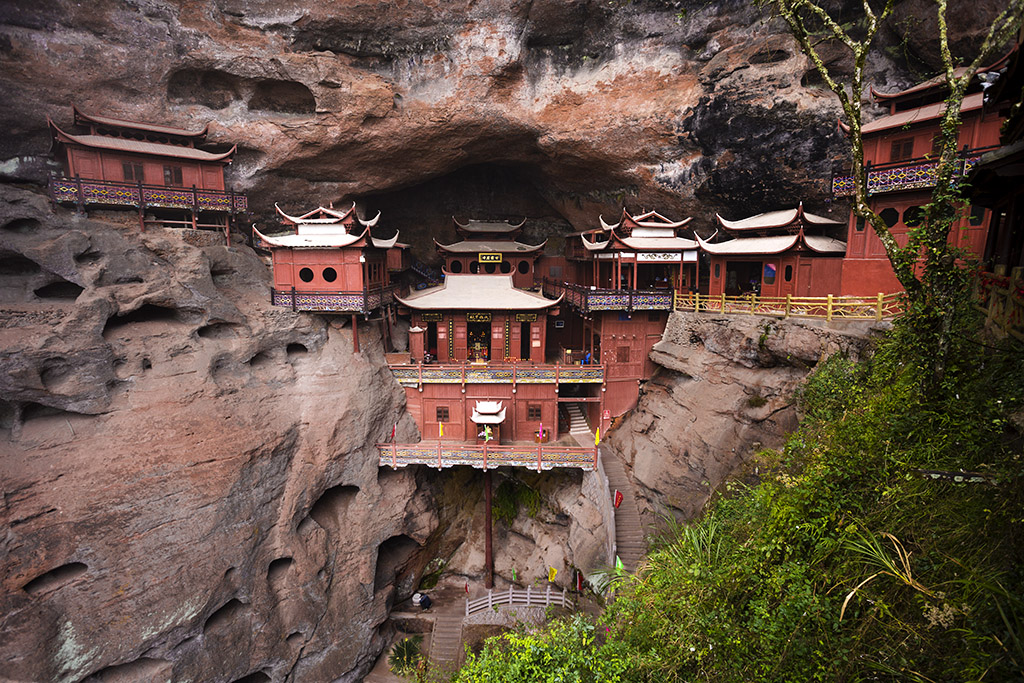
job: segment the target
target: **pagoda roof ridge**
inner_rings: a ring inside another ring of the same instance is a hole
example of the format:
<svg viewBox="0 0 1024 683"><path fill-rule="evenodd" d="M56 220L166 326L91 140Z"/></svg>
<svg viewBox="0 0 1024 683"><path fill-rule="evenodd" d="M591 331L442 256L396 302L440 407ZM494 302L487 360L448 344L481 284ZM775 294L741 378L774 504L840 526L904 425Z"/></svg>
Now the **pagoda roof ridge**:
<svg viewBox="0 0 1024 683"><path fill-rule="evenodd" d="M675 229L683 226L692 221L692 216L680 221L673 221L656 211L648 211L639 215L631 215L623 208L623 221L629 221L641 227L656 228L670 228ZM657 220L647 220L653 218Z"/></svg>
<svg viewBox="0 0 1024 683"><path fill-rule="evenodd" d="M253 231L261 239L273 247L300 249L315 249L338 248L353 246L365 246L367 239L372 240L373 246L381 248L390 248L398 238L397 234L389 240L374 240L370 237L368 228L358 235L346 232L326 234L293 234L273 237L264 235L254 226ZM362 245L358 244L363 241Z"/></svg>
<svg viewBox="0 0 1024 683"><path fill-rule="evenodd" d="M837 221L805 211L802 202L795 208L765 212L737 220L727 220L717 213L715 215L719 225L729 231L771 230L789 227L798 223L802 228L803 224L820 226L829 225L842 225Z"/></svg>
<svg viewBox="0 0 1024 683"><path fill-rule="evenodd" d="M916 95L932 90L940 89L948 86L945 73L939 73L931 78L899 91L892 93L882 93L870 85L869 89L872 99L886 101ZM1006 64L1016 48L1014 47L994 62L986 66L978 66L973 75L980 74L999 69ZM966 73L967 67L962 66L954 68L954 77L958 78Z"/></svg>
<svg viewBox="0 0 1024 683"><path fill-rule="evenodd" d="M88 114L79 109L76 105L72 105L74 120L76 124L83 122L114 127L127 128L182 137L198 139L203 138L208 134L209 122L200 131L191 131L168 126L131 121L107 116Z"/></svg>
<svg viewBox="0 0 1024 683"><path fill-rule="evenodd" d="M106 136L86 134L82 135L68 133L59 128L48 116L47 121L56 140L66 144L75 144L90 148L111 150L130 153L214 162L229 161L236 151L237 145L223 153L212 153L198 148Z"/></svg>
<svg viewBox="0 0 1024 683"><path fill-rule="evenodd" d="M456 274L446 273L443 281L439 286L413 292L407 298L395 297L400 303L416 310L539 310L553 307L561 301L564 294L553 300L531 292L515 288L511 274Z"/></svg>
<svg viewBox="0 0 1024 683"><path fill-rule="evenodd" d="M511 233L520 230L524 226L527 219L524 217L520 223L515 225L506 221L467 219L467 224L460 223L453 214L452 220L460 231L482 233Z"/></svg>
<svg viewBox="0 0 1024 683"><path fill-rule="evenodd" d="M517 253L528 254L537 252L545 247L547 240L538 245L529 245L513 240L497 240L491 241L467 239L447 245L441 244L435 237L434 242L436 249L452 253L463 253L486 252Z"/></svg>
<svg viewBox="0 0 1024 683"><path fill-rule="evenodd" d="M303 223L335 223L340 222L352 215L356 207L355 201L350 208L341 212L330 207L319 206L299 216L292 216L284 212L280 207L276 201L274 205L279 215L287 221L297 225ZM326 214L327 218L310 218L316 214ZM374 221L379 220L380 212Z"/></svg>

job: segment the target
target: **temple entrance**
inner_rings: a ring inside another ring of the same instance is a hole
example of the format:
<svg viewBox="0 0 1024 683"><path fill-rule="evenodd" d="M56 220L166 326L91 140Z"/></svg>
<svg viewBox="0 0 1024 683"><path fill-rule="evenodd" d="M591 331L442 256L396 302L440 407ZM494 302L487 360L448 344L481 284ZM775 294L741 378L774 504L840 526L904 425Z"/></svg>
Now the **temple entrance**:
<svg viewBox="0 0 1024 683"><path fill-rule="evenodd" d="M467 325L467 343L468 347L467 351L468 359L474 362L485 362L489 360L490 356L490 322L469 322Z"/></svg>
<svg viewBox="0 0 1024 683"><path fill-rule="evenodd" d="M725 295L730 296L737 296L751 293L760 294L761 280L762 262L758 261L749 262L743 261L726 261L726 268Z"/></svg>
<svg viewBox="0 0 1024 683"><path fill-rule="evenodd" d="M437 322L427 322L426 341L426 350L430 355L434 359L438 358L438 349Z"/></svg>
<svg viewBox="0 0 1024 683"><path fill-rule="evenodd" d="M531 324L528 322L521 322L520 337L520 354L519 356L521 360L529 360L531 357Z"/></svg>

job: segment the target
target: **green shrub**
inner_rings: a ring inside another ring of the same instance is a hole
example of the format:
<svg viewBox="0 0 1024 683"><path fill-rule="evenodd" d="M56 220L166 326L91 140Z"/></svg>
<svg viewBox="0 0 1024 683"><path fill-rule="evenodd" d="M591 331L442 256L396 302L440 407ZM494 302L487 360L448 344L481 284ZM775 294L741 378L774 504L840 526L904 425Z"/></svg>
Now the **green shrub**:
<svg viewBox="0 0 1024 683"><path fill-rule="evenodd" d="M388 658L389 671L401 677L413 675L422 668L423 659L421 652L423 637L419 635L414 635L396 643L392 648Z"/></svg>

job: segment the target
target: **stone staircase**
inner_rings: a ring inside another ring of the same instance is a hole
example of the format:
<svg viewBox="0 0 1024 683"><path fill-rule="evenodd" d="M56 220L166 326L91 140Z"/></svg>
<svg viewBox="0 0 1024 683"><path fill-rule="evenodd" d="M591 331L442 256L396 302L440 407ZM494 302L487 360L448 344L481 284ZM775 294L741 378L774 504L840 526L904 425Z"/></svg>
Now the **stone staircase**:
<svg viewBox="0 0 1024 683"><path fill-rule="evenodd" d="M626 473L623 463L608 449L601 447L599 449L602 465L608 480L611 496L616 489L623 494L623 500L619 508L615 510L615 530L616 552L628 571L633 572L647 550L647 546L638 510L633 486ZM570 421L570 433L581 446L587 447L593 445L595 436L588 426L583 411L578 403L568 403L566 408Z"/></svg>
<svg viewBox="0 0 1024 683"><path fill-rule="evenodd" d="M434 623L431 639L430 650L430 659L442 670L450 673L456 671L460 665L463 652L462 637L462 629L465 612L465 600L452 600L445 602L443 607L435 608Z"/></svg>
<svg viewBox="0 0 1024 683"><path fill-rule="evenodd" d="M569 431L579 442L584 435L590 435L589 445L593 445L594 436L588 425L583 411L578 403L568 403L566 406L566 411L569 417L570 428Z"/></svg>
<svg viewBox="0 0 1024 683"><path fill-rule="evenodd" d="M629 572L634 572L640 560L647 551L647 547L632 484L628 478L624 466L620 460L606 448L600 447L601 462L607 477L612 495L616 489L623 494L623 501L615 511L616 551L624 566Z"/></svg>

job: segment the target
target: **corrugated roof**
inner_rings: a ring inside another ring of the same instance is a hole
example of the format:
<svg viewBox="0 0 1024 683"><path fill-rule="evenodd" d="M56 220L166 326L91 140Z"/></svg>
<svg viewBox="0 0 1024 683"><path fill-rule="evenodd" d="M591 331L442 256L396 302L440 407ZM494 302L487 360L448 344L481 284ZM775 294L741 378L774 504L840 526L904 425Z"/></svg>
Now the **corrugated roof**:
<svg viewBox="0 0 1024 683"><path fill-rule="evenodd" d="M698 241L701 247L710 254L725 255L741 255L774 254L782 253L796 245L800 234L763 237L744 237L714 244L705 242L698 237Z"/></svg>
<svg viewBox="0 0 1024 683"><path fill-rule="evenodd" d="M840 253L845 254L847 245L846 242L823 236L804 235L804 241L811 250L821 253Z"/></svg>
<svg viewBox="0 0 1024 683"><path fill-rule="evenodd" d="M697 245L696 241L674 236L672 237L628 237L620 238L623 244L635 250L652 251L675 251L696 249Z"/></svg>
<svg viewBox="0 0 1024 683"><path fill-rule="evenodd" d="M508 240L485 241L481 240L467 240L447 245L440 244L435 240L437 247L453 253L478 253L482 252L503 253L529 253L543 248L547 242L536 245L530 245Z"/></svg>
<svg viewBox="0 0 1024 683"><path fill-rule="evenodd" d="M794 209L781 210L762 213L746 218L734 221L727 220L716 214L717 219L722 226L729 230L737 231L767 229L787 227L796 223L801 216L806 224L813 225L842 225L841 222L804 211L802 205Z"/></svg>
<svg viewBox="0 0 1024 683"><path fill-rule="evenodd" d="M65 133L57 129L61 136L68 141L88 147L148 155L169 157L202 161L223 161L234 154L235 147L225 153L217 154L194 148L103 136L87 135L76 135Z"/></svg>
<svg viewBox="0 0 1024 683"><path fill-rule="evenodd" d="M936 103L882 117L864 125L861 132L867 134L924 122L940 118L945 110L945 102ZM981 108L983 104L983 93L975 93L964 98L961 108L961 112L973 111Z"/></svg>
<svg viewBox="0 0 1024 683"><path fill-rule="evenodd" d="M540 295L515 288L512 283L512 275L504 275L446 274L443 284L437 287L418 291L411 294L406 298L399 298L400 302L415 310L539 310L557 305L561 299L551 300Z"/></svg>
<svg viewBox="0 0 1024 683"><path fill-rule="evenodd" d="M198 131L192 131L166 126L147 123L130 121L111 117L88 114L73 106L73 111L76 119L112 127L129 128L174 136L194 138L204 137L207 133L209 124Z"/></svg>
<svg viewBox="0 0 1024 683"><path fill-rule="evenodd" d="M254 232L263 240L271 246L302 249L321 248L338 248L348 246L357 242L366 234L354 235L344 233L328 234L298 234L270 237L264 235L254 228Z"/></svg>
<svg viewBox="0 0 1024 683"><path fill-rule="evenodd" d="M518 225L513 225L506 222L496 221L481 221L469 219L466 224L462 224L455 220L456 225L463 230L470 232L505 233L516 231L522 228L525 220Z"/></svg>

